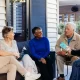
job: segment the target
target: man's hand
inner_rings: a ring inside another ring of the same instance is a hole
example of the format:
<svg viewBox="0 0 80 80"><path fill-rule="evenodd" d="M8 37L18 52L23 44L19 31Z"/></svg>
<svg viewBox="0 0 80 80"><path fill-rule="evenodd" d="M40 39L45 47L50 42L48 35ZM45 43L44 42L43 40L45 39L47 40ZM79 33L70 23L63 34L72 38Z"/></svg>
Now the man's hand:
<svg viewBox="0 0 80 80"><path fill-rule="evenodd" d="M70 54L71 56L71 49L70 49L67 51L69 56Z"/></svg>
<svg viewBox="0 0 80 80"><path fill-rule="evenodd" d="M61 56L65 56L66 54L66 52L64 51L60 51L56 53Z"/></svg>
<svg viewBox="0 0 80 80"><path fill-rule="evenodd" d="M44 64L46 64L46 60L43 58L41 58L40 61Z"/></svg>

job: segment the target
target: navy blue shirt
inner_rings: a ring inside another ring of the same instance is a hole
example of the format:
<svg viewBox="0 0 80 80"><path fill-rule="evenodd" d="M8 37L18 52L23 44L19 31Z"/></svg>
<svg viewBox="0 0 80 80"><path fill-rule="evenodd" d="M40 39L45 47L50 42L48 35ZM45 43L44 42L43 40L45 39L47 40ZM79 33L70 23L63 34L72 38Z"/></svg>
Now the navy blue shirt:
<svg viewBox="0 0 80 80"><path fill-rule="evenodd" d="M70 38L68 38L68 46L71 41L73 37L73 36Z"/></svg>
<svg viewBox="0 0 80 80"><path fill-rule="evenodd" d="M44 58L48 56L50 52L50 48L48 39L45 37L43 37L39 39L33 38L34 39L30 40L29 45L30 51L32 56L38 59Z"/></svg>

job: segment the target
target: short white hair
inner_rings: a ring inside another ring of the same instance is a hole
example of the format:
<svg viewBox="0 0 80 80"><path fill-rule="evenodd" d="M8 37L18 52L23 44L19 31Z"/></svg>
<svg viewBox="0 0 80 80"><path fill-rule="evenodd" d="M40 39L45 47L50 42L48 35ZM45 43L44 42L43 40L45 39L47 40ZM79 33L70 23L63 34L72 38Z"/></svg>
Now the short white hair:
<svg viewBox="0 0 80 80"><path fill-rule="evenodd" d="M66 28L68 24L73 25L71 27L75 32L76 30L76 24L72 22L69 22L65 24L65 28Z"/></svg>

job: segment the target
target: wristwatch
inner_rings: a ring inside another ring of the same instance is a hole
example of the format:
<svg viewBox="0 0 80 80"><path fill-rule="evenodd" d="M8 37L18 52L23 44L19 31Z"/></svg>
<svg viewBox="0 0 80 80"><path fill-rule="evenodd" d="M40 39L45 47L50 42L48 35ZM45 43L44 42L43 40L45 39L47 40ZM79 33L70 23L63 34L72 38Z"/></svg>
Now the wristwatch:
<svg viewBox="0 0 80 80"><path fill-rule="evenodd" d="M68 53L67 51L65 55L68 55Z"/></svg>

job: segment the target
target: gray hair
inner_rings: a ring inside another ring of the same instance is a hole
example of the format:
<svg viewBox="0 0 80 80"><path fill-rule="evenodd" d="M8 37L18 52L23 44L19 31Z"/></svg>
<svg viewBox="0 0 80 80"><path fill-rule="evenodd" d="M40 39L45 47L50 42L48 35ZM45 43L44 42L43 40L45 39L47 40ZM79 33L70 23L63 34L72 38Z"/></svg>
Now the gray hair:
<svg viewBox="0 0 80 80"><path fill-rule="evenodd" d="M76 24L72 22L69 22L65 24L65 29L68 24L73 25L71 27L75 32L76 30Z"/></svg>

